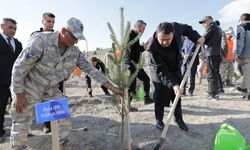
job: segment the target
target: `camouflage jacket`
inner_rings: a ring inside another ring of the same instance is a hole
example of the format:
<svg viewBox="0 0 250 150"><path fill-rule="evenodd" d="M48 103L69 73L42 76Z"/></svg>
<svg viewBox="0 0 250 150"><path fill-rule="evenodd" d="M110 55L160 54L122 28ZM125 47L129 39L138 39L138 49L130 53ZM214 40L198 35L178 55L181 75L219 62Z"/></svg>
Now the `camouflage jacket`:
<svg viewBox="0 0 250 150"><path fill-rule="evenodd" d="M20 93L24 92L25 94L39 99L44 97L44 95L49 95L50 98L56 95L61 94L58 89L58 83L66 78L70 76L73 71L74 67L77 66L95 80L102 85L109 80L100 72L91 65L87 60L84 53L80 51L77 46L71 46L66 48L65 53L61 56L58 45L59 34L57 31L52 33L41 33L31 37L29 41L26 49L24 49L17 59L13 67L11 89L12 93Z"/></svg>

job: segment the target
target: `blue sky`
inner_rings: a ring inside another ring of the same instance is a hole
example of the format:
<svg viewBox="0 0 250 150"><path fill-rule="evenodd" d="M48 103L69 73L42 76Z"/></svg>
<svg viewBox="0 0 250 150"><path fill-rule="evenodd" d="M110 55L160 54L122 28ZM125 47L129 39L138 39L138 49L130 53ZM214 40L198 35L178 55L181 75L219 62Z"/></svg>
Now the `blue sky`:
<svg viewBox="0 0 250 150"><path fill-rule="evenodd" d="M204 15L210 15L215 19L221 21L222 27L224 29L230 26L236 26L240 15L245 12L250 12L250 0L209 0L205 1L201 0L136 0L11 0L13 1L0 0L0 18L6 17L10 17L14 19L18 22L17 27L18 27L16 36L23 44L25 46L31 32L38 30L41 26L41 15L45 12L53 12L56 16L55 30L60 30L69 17L75 17L80 19L84 25L84 34L87 39L89 50L93 50L99 47L106 48L111 46L111 41L109 37L109 31L107 26L107 22L110 22L118 36L120 32L119 27L120 20L119 11L119 7L124 7L125 21L130 21L132 28L136 20L141 19L147 22L147 26L145 32L141 38L141 42L146 41L153 33L159 23L164 21L185 23L191 25L201 34L203 34L204 30L198 22ZM80 40L79 45L82 50L85 49L86 42Z"/></svg>

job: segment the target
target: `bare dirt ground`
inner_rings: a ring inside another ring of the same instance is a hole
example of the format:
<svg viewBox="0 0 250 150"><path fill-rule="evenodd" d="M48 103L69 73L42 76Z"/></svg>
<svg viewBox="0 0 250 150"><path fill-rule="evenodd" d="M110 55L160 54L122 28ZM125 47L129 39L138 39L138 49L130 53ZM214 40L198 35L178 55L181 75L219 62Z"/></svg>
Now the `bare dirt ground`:
<svg viewBox="0 0 250 150"><path fill-rule="evenodd" d="M250 143L250 101L242 99L243 94L240 93L233 88L225 88L225 94L221 94L218 101L213 101L205 99L206 94L202 93L207 90L207 84L203 82L203 85L197 85L194 96L184 96L182 99L182 104L184 119L189 128L188 132L182 131L173 120L167 133L167 138L161 150L213 150L215 136L219 128L222 123L227 123L238 129L246 139L247 142ZM69 96L70 104L72 127L72 131L70 135L70 141L67 145L67 149L72 150L116 150L120 149L119 133L120 125L120 117L116 112L110 101L110 96L105 96L100 87L94 88L94 97L82 96L85 92L85 88L84 81L75 78L70 80L66 84L66 94ZM131 122L131 131L133 142L133 149L144 150L151 150L160 137L161 131L155 128L154 108L154 104L145 105L141 102L133 101L132 105L139 108L139 112L130 112ZM42 125L34 123L32 127L32 132L35 136L28 138L30 147L35 150L51 150L51 135L42 133ZM9 140L8 136L10 132L11 122L9 115L6 115L5 127L7 131L6 140L0 144L0 149L5 150L9 149ZM165 108L165 119L169 112L170 108ZM83 129L85 128L89 129L86 131Z"/></svg>
<svg viewBox="0 0 250 150"><path fill-rule="evenodd" d="M174 121L172 121L168 131L166 140L161 149L162 150L212 150L214 145L214 139L219 128L222 123L227 123L237 128L246 139L246 140L250 145L250 101L241 98L244 95L233 88L225 88L225 94L221 94L218 101L213 101L205 99L206 95L203 91L207 91L207 85L204 78L202 85L196 85L196 89L193 96L182 96L182 106L184 119L189 128L188 132L181 130ZM97 87L94 88L93 93L94 97L83 96L86 89L85 81L78 78L71 78L65 83L66 89L66 94L69 98L72 126L72 130L70 136L70 140L66 147L69 150L120 150L120 144L119 135L121 118L116 112L113 106L111 105L109 96L105 96L101 88ZM131 134L133 142L133 150L152 150L152 148L157 142L162 132L155 127L154 104L144 105L143 102L139 102L134 100L131 104L139 109L139 112L130 112L131 128ZM51 134L44 134L42 131L43 126L34 122L32 126L32 133L36 136L28 137L28 145L34 150L51 150ZM6 115L5 128L7 131L5 142L0 143L0 150L9 150L9 137L11 125L11 120L9 115ZM96 57L103 59L107 50L105 51L97 51ZM165 119L167 118L170 108L165 108ZM237 87L241 83L241 79L236 84ZM94 54L89 53L89 58ZM94 82L92 86L96 86ZM88 131L84 131L87 127Z"/></svg>

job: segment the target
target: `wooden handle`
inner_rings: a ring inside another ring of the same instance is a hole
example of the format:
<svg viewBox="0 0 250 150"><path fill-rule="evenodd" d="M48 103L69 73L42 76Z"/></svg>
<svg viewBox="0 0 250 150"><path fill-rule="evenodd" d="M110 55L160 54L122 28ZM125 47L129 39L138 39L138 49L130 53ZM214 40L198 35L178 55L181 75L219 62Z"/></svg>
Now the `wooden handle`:
<svg viewBox="0 0 250 150"><path fill-rule="evenodd" d="M172 106L169 114L168 115L164 128L161 135L161 138L165 139L166 137L167 132L170 124L171 119L173 115L177 104L181 95L181 93L177 93L177 95L176 95ZM188 64L188 68L184 75L184 76L181 82L180 86L181 90L183 88L186 81L189 73L192 67L194 61L199 51L200 47L200 45L197 45L196 49L195 50L194 55L193 55L189 65Z"/></svg>

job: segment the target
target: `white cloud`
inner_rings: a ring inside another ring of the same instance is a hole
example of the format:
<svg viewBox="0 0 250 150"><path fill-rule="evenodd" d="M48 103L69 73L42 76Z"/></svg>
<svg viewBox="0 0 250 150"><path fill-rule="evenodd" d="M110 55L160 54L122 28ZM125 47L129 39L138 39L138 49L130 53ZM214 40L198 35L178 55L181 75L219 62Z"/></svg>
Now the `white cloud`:
<svg viewBox="0 0 250 150"><path fill-rule="evenodd" d="M234 1L224 6L219 12L219 13L221 16L220 20L221 24L224 24L224 26L234 26L238 24L239 18L241 14L245 13L249 13L250 11L250 0L234 0Z"/></svg>

